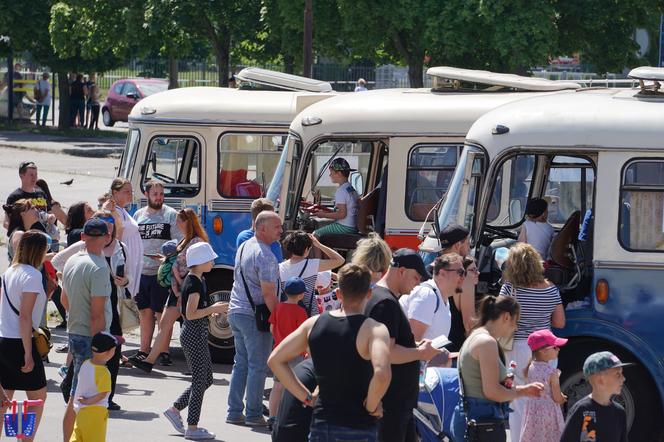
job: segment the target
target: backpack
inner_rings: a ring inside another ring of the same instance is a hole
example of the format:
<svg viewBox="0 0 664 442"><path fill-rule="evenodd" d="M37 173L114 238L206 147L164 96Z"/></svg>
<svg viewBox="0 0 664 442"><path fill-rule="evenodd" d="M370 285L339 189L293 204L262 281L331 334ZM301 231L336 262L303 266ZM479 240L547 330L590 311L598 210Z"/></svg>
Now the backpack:
<svg viewBox="0 0 664 442"><path fill-rule="evenodd" d="M159 284L163 287L167 288L171 287L172 277L172 268L177 258L177 254L172 254L174 255L169 256L160 264L157 275L157 279Z"/></svg>

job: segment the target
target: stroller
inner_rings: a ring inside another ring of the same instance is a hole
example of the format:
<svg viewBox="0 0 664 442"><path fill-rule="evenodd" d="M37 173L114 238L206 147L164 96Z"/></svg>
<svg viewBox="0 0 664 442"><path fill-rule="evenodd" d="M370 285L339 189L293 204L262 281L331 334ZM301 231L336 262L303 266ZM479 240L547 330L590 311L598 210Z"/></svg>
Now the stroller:
<svg viewBox="0 0 664 442"><path fill-rule="evenodd" d="M456 368L427 367L424 382L420 384L417 408L414 409L414 413L417 432L422 442L441 442L445 436L449 437L452 417L460 398L458 372Z"/></svg>

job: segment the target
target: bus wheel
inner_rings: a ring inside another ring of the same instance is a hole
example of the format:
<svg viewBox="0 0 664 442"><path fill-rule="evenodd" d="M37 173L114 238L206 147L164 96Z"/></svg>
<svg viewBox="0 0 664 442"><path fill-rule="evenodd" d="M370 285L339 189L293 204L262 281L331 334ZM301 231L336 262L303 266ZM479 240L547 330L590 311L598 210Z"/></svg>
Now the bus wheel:
<svg viewBox="0 0 664 442"><path fill-rule="evenodd" d="M636 366L624 367L625 382L621 394L614 399L625 409L629 440L659 440L664 435L662 423L651 417L661 415L661 404L657 389L648 371L629 353L613 345L600 341L589 341L571 342L560 349L559 366L561 370L561 390L568 398L563 410L565 416L576 402L590 394L592 388L583 375L583 364L586 358L594 352L607 350L612 352L624 362L635 362Z"/></svg>
<svg viewBox="0 0 664 442"><path fill-rule="evenodd" d="M212 361L218 363L232 363L234 354L234 341L232 331L226 314L215 315L209 317L209 333L208 340ZM231 292L226 290L220 290L210 294L211 303L218 302L229 302Z"/></svg>

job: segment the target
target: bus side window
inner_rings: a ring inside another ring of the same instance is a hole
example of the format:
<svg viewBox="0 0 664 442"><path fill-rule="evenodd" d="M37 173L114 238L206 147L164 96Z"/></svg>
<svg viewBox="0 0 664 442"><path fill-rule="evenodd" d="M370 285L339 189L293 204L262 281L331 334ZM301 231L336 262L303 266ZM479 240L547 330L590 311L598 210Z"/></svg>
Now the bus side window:
<svg viewBox="0 0 664 442"><path fill-rule="evenodd" d="M664 251L664 159L641 159L630 162L624 170L620 195L619 239L621 244L625 249L635 251Z"/></svg>
<svg viewBox="0 0 664 442"><path fill-rule="evenodd" d="M195 196L200 190L200 142L192 137L185 137L157 136L151 140L145 164L143 168L143 184L152 179L158 180L164 183L165 197L188 197Z"/></svg>

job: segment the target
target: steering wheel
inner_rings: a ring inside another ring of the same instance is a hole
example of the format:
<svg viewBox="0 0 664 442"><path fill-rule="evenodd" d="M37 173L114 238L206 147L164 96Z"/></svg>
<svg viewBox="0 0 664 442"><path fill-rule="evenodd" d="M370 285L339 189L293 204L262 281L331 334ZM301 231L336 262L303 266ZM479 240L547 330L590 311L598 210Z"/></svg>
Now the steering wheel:
<svg viewBox="0 0 664 442"><path fill-rule="evenodd" d="M486 235L494 239L503 238L507 238L517 240L518 238L518 234L511 231L507 229L502 228L493 226L486 224L484 227L484 231L489 235Z"/></svg>

